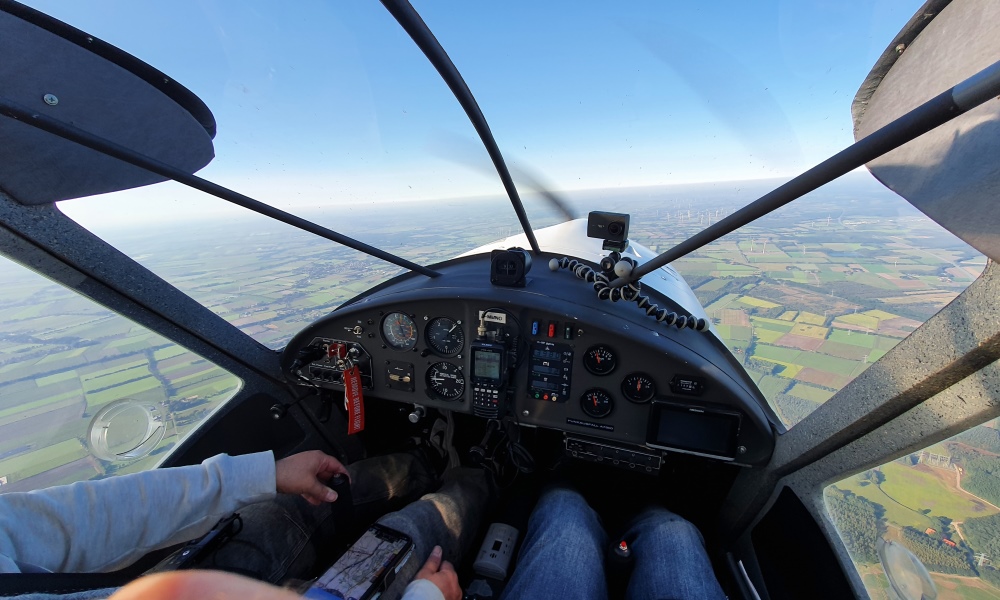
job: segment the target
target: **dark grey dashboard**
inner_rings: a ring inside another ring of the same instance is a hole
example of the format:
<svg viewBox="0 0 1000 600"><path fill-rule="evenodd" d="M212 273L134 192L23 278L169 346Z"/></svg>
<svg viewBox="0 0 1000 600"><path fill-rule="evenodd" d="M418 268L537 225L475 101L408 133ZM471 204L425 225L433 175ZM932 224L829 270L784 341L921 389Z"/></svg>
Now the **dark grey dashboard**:
<svg viewBox="0 0 1000 600"><path fill-rule="evenodd" d="M522 425L549 428L622 447L679 451L749 465L764 464L774 448L772 419L758 390L715 334L662 325L632 303L598 300L591 286L562 271L553 272L543 267L531 272L524 288L495 287L489 283L489 257L461 258L435 266L443 274L435 278L406 274L379 286L305 328L288 344L281 361L287 375L299 384L343 391L343 357L348 356L359 368L366 398L375 398L489 417L507 401L511 414ZM320 359L291 368L304 348L327 348ZM500 364L511 377L501 391L488 383ZM655 297L660 306L672 306L668 298ZM503 357L489 351L498 346L507 349Z"/></svg>

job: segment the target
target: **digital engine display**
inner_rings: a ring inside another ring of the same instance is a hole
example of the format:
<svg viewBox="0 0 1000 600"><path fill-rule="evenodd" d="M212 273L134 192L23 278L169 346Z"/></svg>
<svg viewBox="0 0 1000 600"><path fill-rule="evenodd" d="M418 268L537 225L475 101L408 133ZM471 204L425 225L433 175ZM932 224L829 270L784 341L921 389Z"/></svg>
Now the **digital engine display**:
<svg viewBox="0 0 1000 600"><path fill-rule="evenodd" d="M734 413L695 409L686 407L654 403L647 443L656 447L666 447L733 459L735 455L740 423L740 416Z"/></svg>

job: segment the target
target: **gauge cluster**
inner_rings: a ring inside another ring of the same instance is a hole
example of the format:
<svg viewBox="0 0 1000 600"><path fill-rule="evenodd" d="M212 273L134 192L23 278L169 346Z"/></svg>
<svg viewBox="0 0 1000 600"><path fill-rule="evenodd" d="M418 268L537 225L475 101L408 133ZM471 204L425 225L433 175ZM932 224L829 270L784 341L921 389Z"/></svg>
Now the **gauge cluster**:
<svg viewBox="0 0 1000 600"><path fill-rule="evenodd" d="M762 463L774 446L767 415L759 408L763 399L720 340L709 333L659 328L641 312L614 314L587 294L567 293L566 285L546 287L530 282L524 289L494 288L480 281L449 282L447 269L442 277L420 281L412 276L343 307L306 328L288 345L282 365L288 370L293 349L323 339L339 340L364 358L365 397L449 410L488 418L502 414L514 415L522 426L542 427L634 447L663 448L748 464ZM290 376L333 391L344 389L334 364L319 363ZM678 438L705 425L698 435L709 439L718 430L725 439L700 448L696 440ZM670 428L677 423L690 423L684 427Z"/></svg>

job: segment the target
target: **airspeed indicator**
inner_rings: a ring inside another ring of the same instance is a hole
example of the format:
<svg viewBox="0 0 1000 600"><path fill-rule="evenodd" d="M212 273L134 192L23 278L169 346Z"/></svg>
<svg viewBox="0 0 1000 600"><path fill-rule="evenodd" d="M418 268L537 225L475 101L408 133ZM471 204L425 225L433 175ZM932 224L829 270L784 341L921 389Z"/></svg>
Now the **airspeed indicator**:
<svg viewBox="0 0 1000 600"><path fill-rule="evenodd" d="M417 329L416 325L411 317L401 312L392 312L385 317L382 323L382 332L383 338L388 346L396 350L410 350L416 345L417 339Z"/></svg>

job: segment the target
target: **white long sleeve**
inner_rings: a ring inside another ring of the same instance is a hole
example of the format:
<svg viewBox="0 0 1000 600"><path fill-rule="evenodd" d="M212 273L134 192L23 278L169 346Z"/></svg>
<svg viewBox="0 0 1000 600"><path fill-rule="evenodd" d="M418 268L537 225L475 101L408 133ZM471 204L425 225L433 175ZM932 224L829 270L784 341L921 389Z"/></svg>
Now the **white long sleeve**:
<svg viewBox="0 0 1000 600"><path fill-rule="evenodd" d="M251 503L273 499L275 495L275 464L271 451L234 457L219 454L198 465L154 470L23 493L0 494L0 572L19 572L27 565L55 572L104 572L124 567L151 551L202 536L220 519Z"/></svg>
<svg viewBox="0 0 1000 600"><path fill-rule="evenodd" d="M405 589L401 600L445 600L444 596L440 589L433 583L425 579L413 580Z"/></svg>

